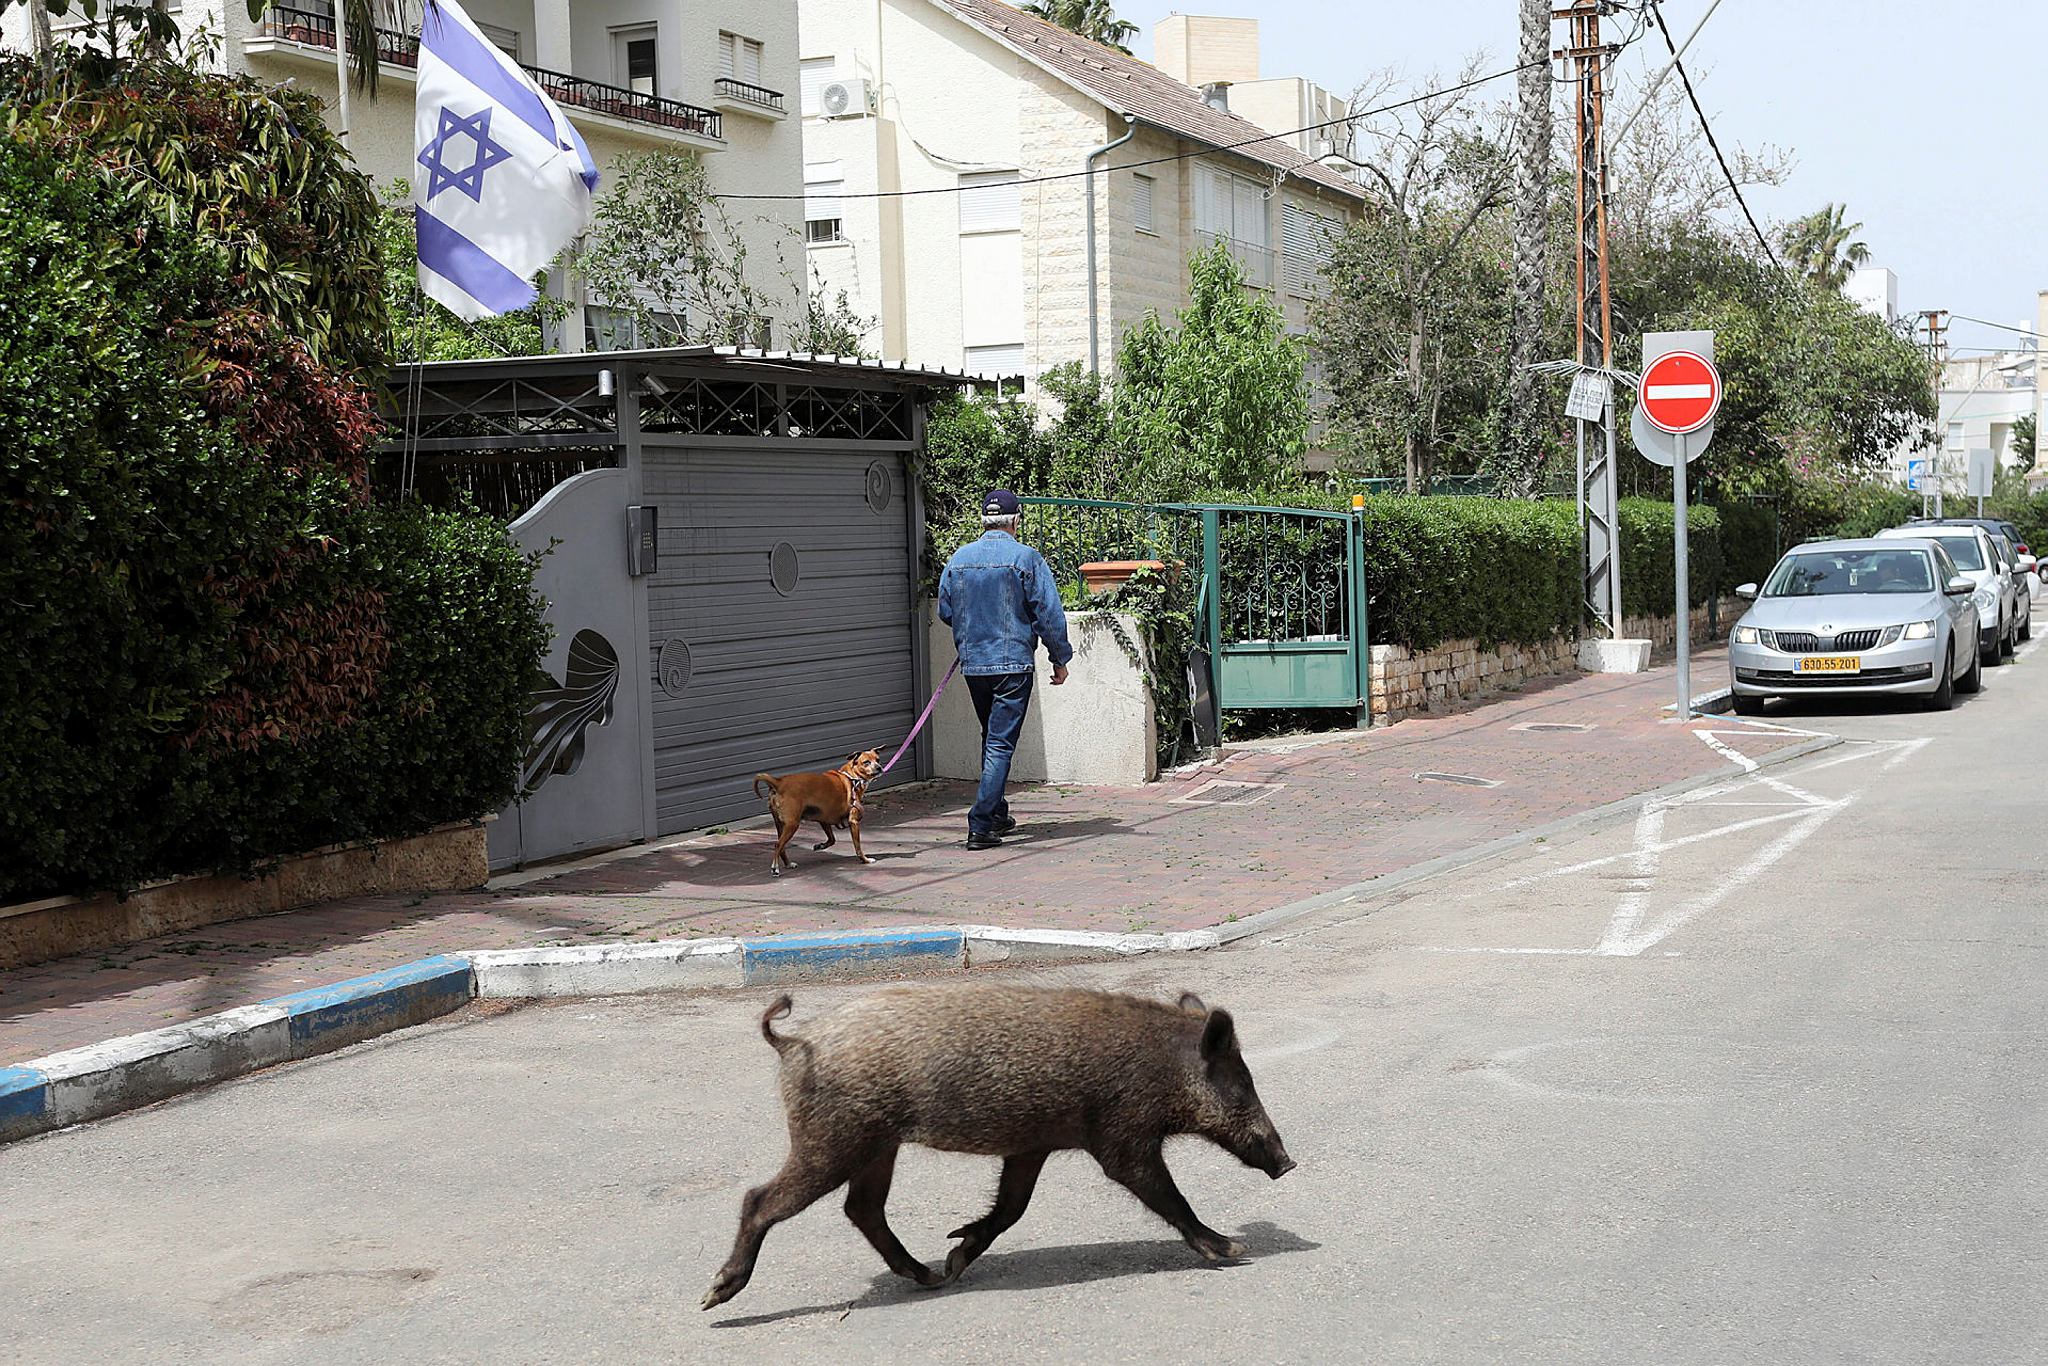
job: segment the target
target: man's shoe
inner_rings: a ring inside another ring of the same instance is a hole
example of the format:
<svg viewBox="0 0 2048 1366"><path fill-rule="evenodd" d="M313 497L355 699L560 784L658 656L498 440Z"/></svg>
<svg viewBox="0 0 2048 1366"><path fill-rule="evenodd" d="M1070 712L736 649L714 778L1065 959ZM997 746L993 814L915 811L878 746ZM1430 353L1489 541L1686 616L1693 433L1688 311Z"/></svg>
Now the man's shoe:
<svg viewBox="0 0 2048 1366"><path fill-rule="evenodd" d="M970 850L983 850L995 848L1001 846L1003 841L999 836L991 832L970 832L965 843L965 847Z"/></svg>
<svg viewBox="0 0 2048 1366"><path fill-rule="evenodd" d="M1013 817L1005 816L994 825L989 833L999 837L1009 835L1018 828L1018 821Z"/></svg>

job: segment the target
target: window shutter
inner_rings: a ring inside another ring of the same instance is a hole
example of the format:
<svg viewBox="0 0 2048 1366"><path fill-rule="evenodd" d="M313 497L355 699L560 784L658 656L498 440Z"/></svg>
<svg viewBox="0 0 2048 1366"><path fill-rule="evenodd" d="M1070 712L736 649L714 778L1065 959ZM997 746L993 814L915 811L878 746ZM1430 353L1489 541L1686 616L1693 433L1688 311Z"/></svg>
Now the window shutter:
<svg viewBox="0 0 2048 1366"><path fill-rule="evenodd" d="M1025 347L1021 341L1013 344L973 346L964 348L964 367L968 373L988 377L1007 377L1023 374L1025 364Z"/></svg>
<svg viewBox="0 0 2048 1366"><path fill-rule="evenodd" d="M763 43L753 40L741 40L739 47L739 67L738 78L746 83L758 86L761 82L763 59Z"/></svg>
<svg viewBox="0 0 2048 1366"><path fill-rule="evenodd" d="M719 36L719 77L724 78L735 78L738 74L735 51L738 41L733 34L721 32Z"/></svg>
<svg viewBox="0 0 2048 1366"><path fill-rule="evenodd" d="M1133 213L1135 227L1148 232L1155 231L1154 204L1155 177L1137 173L1134 177Z"/></svg>
<svg viewBox="0 0 2048 1366"><path fill-rule="evenodd" d="M1270 230L1264 188L1256 182L1232 177L1232 237L1249 246L1266 247L1270 245Z"/></svg>
<svg viewBox="0 0 2048 1366"><path fill-rule="evenodd" d="M961 232L1018 231L1021 227L1021 197L1017 171L1001 171L961 176L958 202Z"/></svg>
<svg viewBox="0 0 2048 1366"><path fill-rule="evenodd" d="M844 190L843 165L841 161L806 163L804 167L805 195L805 217L808 222L843 218L843 204L840 197Z"/></svg>
<svg viewBox="0 0 2048 1366"><path fill-rule="evenodd" d="M807 116L817 115L821 109L821 92L824 85L836 79L836 57L804 59L800 62L800 97L802 113Z"/></svg>
<svg viewBox="0 0 2048 1366"><path fill-rule="evenodd" d="M1282 208L1282 260L1285 287L1292 293L1307 295L1319 292L1329 251L1330 220L1290 201L1284 201Z"/></svg>

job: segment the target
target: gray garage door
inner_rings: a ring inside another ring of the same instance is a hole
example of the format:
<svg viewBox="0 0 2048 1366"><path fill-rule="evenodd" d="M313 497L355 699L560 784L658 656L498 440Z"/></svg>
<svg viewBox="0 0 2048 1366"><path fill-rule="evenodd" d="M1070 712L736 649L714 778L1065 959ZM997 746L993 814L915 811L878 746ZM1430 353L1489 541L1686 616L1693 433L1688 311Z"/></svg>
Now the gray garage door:
<svg viewBox="0 0 2048 1366"><path fill-rule="evenodd" d="M659 449L650 442L645 454L645 495L659 507L660 559L650 590L650 645L656 682L653 706L657 829L665 835L760 813L764 805L752 792L753 775L833 767L856 750L879 748L886 759L908 730L920 703L912 653L912 592L908 505L902 459L896 455ZM889 781L911 780L913 764L907 755Z"/></svg>

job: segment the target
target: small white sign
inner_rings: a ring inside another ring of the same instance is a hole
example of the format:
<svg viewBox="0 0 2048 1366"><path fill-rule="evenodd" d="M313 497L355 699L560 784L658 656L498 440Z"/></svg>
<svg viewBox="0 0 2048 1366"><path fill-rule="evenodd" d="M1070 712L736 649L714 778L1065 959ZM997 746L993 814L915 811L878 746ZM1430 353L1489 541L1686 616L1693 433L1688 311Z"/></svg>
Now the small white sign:
<svg viewBox="0 0 2048 1366"><path fill-rule="evenodd" d="M1926 460L1910 460L1907 465L1907 488L1911 491L1919 491L1923 486L1923 482L1927 477L1928 467L1930 462Z"/></svg>
<svg viewBox="0 0 2048 1366"><path fill-rule="evenodd" d="M1585 420L1600 420L1604 415L1610 394L1610 382L1604 374L1590 370L1582 370L1575 375L1566 406L1567 417Z"/></svg>
<svg viewBox="0 0 2048 1366"><path fill-rule="evenodd" d="M1967 452L1967 462L1965 495L1972 497L1992 497L1995 476L1995 462L1993 452L1987 448L1973 448Z"/></svg>

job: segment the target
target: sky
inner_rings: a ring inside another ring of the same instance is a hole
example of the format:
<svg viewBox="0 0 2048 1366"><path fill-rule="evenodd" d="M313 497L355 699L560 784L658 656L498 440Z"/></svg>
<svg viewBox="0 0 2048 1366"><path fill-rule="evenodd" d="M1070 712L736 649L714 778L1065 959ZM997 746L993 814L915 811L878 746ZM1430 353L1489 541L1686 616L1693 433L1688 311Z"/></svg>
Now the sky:
<svg viewBox="0 0 2048 1366"><path fill-rule="evenodd" d="M2036 290L2048 288L2048 174L2036 121L2042 63L2048 56L2048 4L2035 0L1722 0L1684 60L1722 146L1776 146L1792 154L1787 183L1744 191L1764 228L1831 202L1845 202L1875 263L1895 271L1902 311L1939 308L2007 324L2032 323ZM1203 8L1124 0L1117 13L1144 30L1133 50L1149 59L1153 25L1170 13L1232 14L1260 19L1262 76L1305 76L1345 95L1370 73L1390 67L1411 82L1455 70L1475 51L1493 58L1488 70L1511 65L1517 45L1517 0L1249 0ZM1619 58L1622 81L1638 89L1669 57L1654 28ZM2011 333L1956 320L1949 335L1952 348L2003 346L2023 340ZM1663 0L1666 21L1680 42L1707 9L1709 0ZM1633 28L1623 15L1606 23Z"/></svg>

